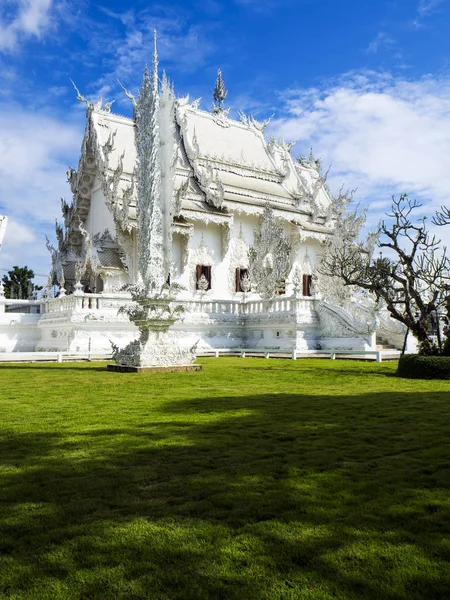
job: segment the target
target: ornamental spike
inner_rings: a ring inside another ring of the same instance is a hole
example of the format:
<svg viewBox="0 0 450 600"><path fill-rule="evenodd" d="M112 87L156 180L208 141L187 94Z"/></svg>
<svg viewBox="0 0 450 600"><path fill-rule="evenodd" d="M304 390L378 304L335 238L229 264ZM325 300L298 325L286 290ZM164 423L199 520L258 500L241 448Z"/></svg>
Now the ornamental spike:
<svg viewBox="0 0 450 600"><path fill-rule="evenodd" d="M216 83L213 92L213 98L216 105L216 111L222 111L223 109L222 105L226 98L228 93L223 80L221 70L219 67L218 71Z"/></svg>
<svg viewBox="0 0 450 600"><path fill-rule="evenodd" d="M153 70L153 80L152 82L155 95L158 91L158 65L157 42L157 33L155 28L154 33L154 39L153 58L152 62Z"/></svg>

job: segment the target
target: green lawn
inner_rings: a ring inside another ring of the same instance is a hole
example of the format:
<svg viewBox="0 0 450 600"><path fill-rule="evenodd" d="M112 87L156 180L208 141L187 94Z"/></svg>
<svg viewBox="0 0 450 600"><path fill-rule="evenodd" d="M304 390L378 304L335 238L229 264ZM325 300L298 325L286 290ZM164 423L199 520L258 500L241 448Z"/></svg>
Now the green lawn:
<svg viewBox="0 0 450 600"><path fill-rule="evenodd" d="M396 365L310 359L295 361L222 358L202 360L202 373L160 374L119 374L106 372L104 363L0 366L0 599L174 599L187 600L278 599L450 599L450 382L399 379L394 376Z"/></svg>

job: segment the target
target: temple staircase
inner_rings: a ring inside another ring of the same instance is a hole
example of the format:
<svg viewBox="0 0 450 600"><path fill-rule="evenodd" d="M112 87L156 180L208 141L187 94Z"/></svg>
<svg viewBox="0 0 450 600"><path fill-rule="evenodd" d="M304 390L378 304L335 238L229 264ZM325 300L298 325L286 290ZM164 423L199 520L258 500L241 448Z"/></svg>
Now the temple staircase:
<svg viewBox="0 0 450 600"><path fill-rule="evenodd" d="M376 349L379 350L399 350L396 346L392 344L384 337L378 333L377 332L376 339Z"/></svg>

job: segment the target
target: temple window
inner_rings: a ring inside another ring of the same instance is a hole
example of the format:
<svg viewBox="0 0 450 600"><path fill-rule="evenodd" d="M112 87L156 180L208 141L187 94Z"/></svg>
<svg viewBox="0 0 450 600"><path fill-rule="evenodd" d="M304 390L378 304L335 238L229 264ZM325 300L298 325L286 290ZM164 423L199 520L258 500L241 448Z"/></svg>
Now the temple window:
<svg viewBox="0 0 450 600"><path fill-rule="evenodd" d="M311 292L312 276L304 273L303 278L303 296L312 296Z"/></svg>
<svg viewBox="0 0 450 600"><path fill-rule="evenodd" d="M246 292L250 291L249 276L248 269L244 268L236 268L235 275L235 292Z"/></svg>
<svg viewBox="0 0 450 600"><path fill-rule="evenodd" d="M212 282L211 273L211 265L196 265L196 290L206 291L211 289L211 280Z"/></svg>
<svg viewBox="0 0 450 600"><path fill-rule="evenodd" d="M98 276L96 280L96 282L95 289L96 293L102 293L104 290L104 282L102 277L100 276Z"/></svg>

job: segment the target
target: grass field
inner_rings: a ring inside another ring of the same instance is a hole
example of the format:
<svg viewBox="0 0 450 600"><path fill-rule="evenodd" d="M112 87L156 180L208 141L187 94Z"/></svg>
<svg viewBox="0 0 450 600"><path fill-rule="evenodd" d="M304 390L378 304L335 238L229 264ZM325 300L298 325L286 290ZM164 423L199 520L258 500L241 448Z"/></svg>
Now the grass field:
<svg viewBox="0 0 450 600"><path fill-rule="evenodd" d="M202 360L203 373L121 375L105 371L105 364L0 365L0 598L16 599L213 600L440 599L450 599L450 382L405 380L394 377L396 365L310 359L295 361L224 358Z"/></svg>

